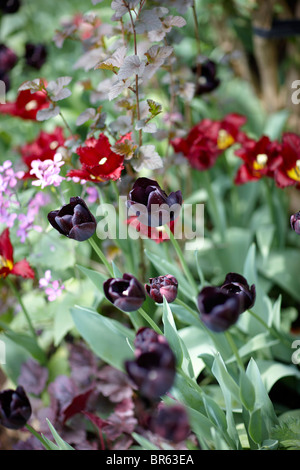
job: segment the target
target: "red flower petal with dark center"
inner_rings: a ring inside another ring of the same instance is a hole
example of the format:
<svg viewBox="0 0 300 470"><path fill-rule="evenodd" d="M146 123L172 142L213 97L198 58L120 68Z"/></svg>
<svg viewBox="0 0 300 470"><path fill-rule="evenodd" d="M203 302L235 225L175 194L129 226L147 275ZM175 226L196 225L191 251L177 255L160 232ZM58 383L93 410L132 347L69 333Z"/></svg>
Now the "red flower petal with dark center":
<svg viewBox="0 0 300 470"><path fill-rule="evenodd" d="M2 233L0 236L0 257L4 259L13 263L13 247L11 243L10 238L9 230L7 227Z"/></svg>
<svg viewBox="0 0 300 470"><path fill-rule="evenodd" d="M13 274L17 276L21 276L25 278L29 278L33 279L35 276L34 272L27 261L25 259L14 264L13 253L13 247L10 240L9 230L7 227L0 236L0 277L6 277L10 274Z"/></svg>
<svg viewBox="0 0 300 470"><path fill-rule="evenodd" d="M19 92L15 102L10 102L0 105L0 113L4 114L8 114L14 116L27 120L36 120L36 116L38 111L45 108L49 107L49 102L45 93L39 92L31 93L30 90L24 90Z"/></svg>
<svg viewBox="0 0 300 470"><path fill-rule="evenodd" d="M11 269L11 274L13 274L17 276L20 276L24 278L29 278L34 279L35 275L34 271L33 270L30 266L27 260L24 259L24 260L18 262L14 265L12 271Z"/></svg>
<svg viewBox="0 0 300 470"><path fill-rule="evenodd" d="M103 134L101 134L98 139L93 138L86 140L85 145L77 148L76 153L79 155L82 166L79 170L75 169L68 172L67 177L77 177L89 181L98 182L110 180L116 180L120 178L122 170L124 169L123 160L124 162L124 157L113 152L108 138ZM122 143L123 141L131 139L131 133L130 133L123 136L117 143Z"/></svg>
<svg viewBox="0 0 300 470"><path fill-rule="evenodd" d="M58 148L64 145L65 139L63 133L63 129L57 126L53 133L48 133L42 130L34 141L21 146L20 151L22 156L22 160L30 171L32 161L37 160L45 161L46 160L52 160L57 151ZM33 177L29 171L24 175L24 179Z"/></svg>

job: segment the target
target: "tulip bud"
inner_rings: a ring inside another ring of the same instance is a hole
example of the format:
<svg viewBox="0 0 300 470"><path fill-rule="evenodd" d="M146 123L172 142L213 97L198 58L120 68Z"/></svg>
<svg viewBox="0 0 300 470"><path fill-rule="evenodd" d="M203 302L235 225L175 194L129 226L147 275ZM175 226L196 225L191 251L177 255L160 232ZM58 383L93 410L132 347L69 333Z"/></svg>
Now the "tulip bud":
<svg viewBox="0 0 300 470"><path fill-rule="evenodd" d="M129 215L138 217L139 222L146 226L157 227L169 223L177 218L181 209L182 201L182 195L181 191L173 192L168 196L160 187L156 181L143 177L137 179L132 189L129 194L129 199L127 202L127 207L131 210Z"/></svg>
<svg viewBox="0 0 300 470"><path fill-rule="evenodd" d="M179 443L187 439L191 431L188 416L186 411L184 407L180 405L168 406L162 404L158 409L157 413L152 416L150 422L149 426L152 432L158 435L163 438L168 440L174 443Z"/></svg>
<svg viewBox="0 0 300 470"><path fill-rule="evenodd" d="M194 66L194 70L197 74L197 79L195 95L197 96L214 91L220 84L220 80L217 76L217 68L216 63L206 58L202 58L199 63L199 66L195 67Z"/></svg>
<svg viewBox="0 0 300 470"><path fill-rule="evenodd" d="M20 0L0 0L0 11L1 9L3 13L10 14L14 13L18 11L21 5L21 4Z"/></svg>
<svg viewBox="0 0 300 470"><path fill-rule="evenodd" d="M142 327L137 331L134 343L135 348L135 356L137 357L141 354L145 352L151 352L151 350L155 348L157 344L169 344L164 336L157 333L152 329L147 327Z"/></svg>
<svg viewBox="0 0 300 470"><path fill-rule="evenodd" d="M155 302L159 303L163 303L163 297L165 297L168 303L172 302L177 298L178 283L177 279L173 276L168 274L168 275L149 279L151 285L145 285L146 290L148 294Z"/></svg>
<svg viewBox="0 0 300 470"><path fill-rule="evenodd" d="M28 398L22 386L18 386L15 390L8 389L0 392L0 424L10 429L19 429L23 428L29 419L32 411L30 403Z"/></svg>
<svg viewBox="0 0 300 470"><path fill-rule="evenodd" d="M300 235L300 211L291 216L290 221L292 229L299 235Z"/></svg>
<svg viewBox="0 0 300 470"><path fill-rule="evenodd" d="M233 325L238 319L241 312L241 305L239 296L228 292L227 291L217 287L206 287L199 293L197 301L201 319L206 326L211 330L215 332L223 332Z"/></svg>
<svg viewBox="0 0 300 470"><path fill-rule="evenodd" d="M38 70L43 66L47 58L47 51L46 47L42 44L38 44L26 43L25 48L25 60L27 65L34 68Z"/></svg>
<svg viewBox="0 0 300 470"><path fill-rule="evenodd" d="M125 367L129 376L137 386L141 395L150 400L154 401L158 399L170 390L174 383L176 372L176 360L174 355L168 344L156 344L151 346L151 351L141 353L135 360L127 361L125 363Z"/></svg>
<svg viewBox="0 0 300 470"><path fill-rule="evenodd" d="M255 285L249 286L245 278L239 274L233 273L228 273L222 286L221 287L222 290L226 290L227 292L238 296L240 301L240 307L241 309L240 314L252 307L254 304L256 296L256 292Z"/></svg>
<svg viewBox="0 0 300 470"><path fill-rule="evenodd" d="M142 305L146 298L146 294L145 290L143 286L133 275L124 273L123 278L111 278L104 282L103 286L105 295L107 299L111 302L118 308L124 311L128 312L138 310Z"/></svg>
<svg viewBox="0 0 300 470"><path fill-rule="evenodd" d="M16 65L18 58L16 54L9 48L3 44L0 44L0 70L1 74L7 73L8 72Z"/></svg>
<svg viewBox="0 0 300 470"><path fill-rule="evenodd" d="M96 230L97 224L95 218L89 210L85 202L79 197L70 197L70 203L65 205L59 210L51 211L48 215L48 219L50 223L58 232L67 237L81 242L90 238Z"/></svg>

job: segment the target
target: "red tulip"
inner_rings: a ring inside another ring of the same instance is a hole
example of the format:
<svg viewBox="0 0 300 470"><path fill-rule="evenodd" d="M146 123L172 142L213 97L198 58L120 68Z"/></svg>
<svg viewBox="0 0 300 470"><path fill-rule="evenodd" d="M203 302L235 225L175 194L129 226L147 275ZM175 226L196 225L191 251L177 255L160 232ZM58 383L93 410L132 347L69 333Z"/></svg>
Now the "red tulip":
<svg viewBox="0 0 300 470"><path fill-rule="evenodd" d="M25 278L29 278L33 279L35 276L33 269L30 266L27 260L25 259L16 263L14 262L13 253L13 247L11 243L10 238L9 230L7 227L0 236L0 277L6 278L10 274L11 274Z"/></svg>

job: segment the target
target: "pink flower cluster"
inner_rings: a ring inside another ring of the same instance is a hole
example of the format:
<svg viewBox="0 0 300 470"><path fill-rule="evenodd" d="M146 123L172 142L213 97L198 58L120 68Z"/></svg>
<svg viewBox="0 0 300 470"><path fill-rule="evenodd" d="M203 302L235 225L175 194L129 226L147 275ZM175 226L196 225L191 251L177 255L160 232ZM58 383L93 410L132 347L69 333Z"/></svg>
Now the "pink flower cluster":
<svg viewBox="0 0 300 470"><path fill-rule="evenodd" d="M6 160L0 167L0 223L5 225L6 227L11 228L14 224L17 217L15 211L19 206L18 202L13 191L17 184L18 180L22 179L24 172L21 171L15 172L12 167L12 163L10 160Z"/></svg>
<svg viewBox="0 0 300 470"><path fill-rule="evenodd" d="M49 302L50 302L54 301L61 296L63 291L66 287L58 280L52 280L52 275L51 270L47 270L44 275L44 278L39 279L39 286L40 288L45 290L45 294L46 294Z"/></svg>
<svg viewBox="0 0 300 470"><path fill-rule="evenodd" d="M20 223L17 231L17 235L20 239L21 243L24 243L27 237L30 230L34 230L42 233L42 227L34 223L35 219L39 212L40 208L44 206L50 202L50 196L42 193L37 193L31 201L29 202L27 214L22 214L24 213L18 215L18 219Z"/></svg>
<svg viewBox="0 0 300 470"><path fill-rule="evenodd" d="M32 161L31 166L30 175L34 175L37 179L32 182L32 185L37 186L41 186L41 189L44 189L45 187L53 185L53 186L58 187L65 178L60 175L61 166L63 166L65 162L64 162L60 153L54 154L53 160L48 159L44 161L38 160Z"/></svg>
<svg viewBox="0 0 300 470"><path fill-rule="evenodd" d="M35 219L39 212L40 208L49 203L50 199L49 195L41 193L36 194L28 204L27 213L18 213L20 210L20 204L17 198L16 191L17 182L23 179L24 173L23 171L14 171L11 160L6 160L0 167L0 223L11 229L17 220L19 225L16 233L22 243L24 243L30 230L35 230L41 232L42 228L34 223Z"/></svg>

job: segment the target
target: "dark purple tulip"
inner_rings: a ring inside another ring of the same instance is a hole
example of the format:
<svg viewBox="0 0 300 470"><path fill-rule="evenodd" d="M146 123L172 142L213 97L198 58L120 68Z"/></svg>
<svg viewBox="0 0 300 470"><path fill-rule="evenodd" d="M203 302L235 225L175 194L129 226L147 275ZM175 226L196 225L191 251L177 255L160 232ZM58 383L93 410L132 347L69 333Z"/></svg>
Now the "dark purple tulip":
<svg viewBox="0 0 300 470"><path fill-rule="evenodd" d="M4 44L0 44L0 73L4 74L5 73L9 72L16 64L18 60L18 58L16 54L9 48L5 45Z"/></svg>
<svg viewBox="0 0 300 470"><path fill-rule="evenodd" d="M50 223L58 232L67 237L81 242L90 238L96 230L97 224L95 218L89 210L85 202L79 197L70 197L70 203L65 205L59 210L51 211L48 215L48 219Z"/></svg>
<svg viewBox="0 0 300 470"><path fill-rule="evenodd" d="M174 443L179 443L187 439L191 431L190 427L189 420L187 413L184 407L180 405L167 406L163 404L158 408L157 413L152 416L150 422L149 426L152 432L158 435L164 439L166 439Z"/></svg>
<svg viewBox="0 0 300 470"><path fill-rule="evenodd" d="M300 211L294 214L290 217L290 221L292 229L299 235L300 235Z"/></svg>
<svg viewBox="0 0 300 470"><path fill-rule="evenodd" d="M146 398L154 401L158 399L169 391L173 385L176 373L176 360L174 355L168 344L157 344L151 346L151 351L141 353L135 360L127 361L125 363L125 367L130 378L137 386L141 395Z"/></svg>
<svg viewBox="0 0 300 470"><path fill-rule="evenodd" d="M137 310L141 307L144 302L146 298L146 294L145 290L143 286L133 275L125 273L122 278L111 278L104 282L103 286L105 295L107 299L111 302L118 308L124 311L128 312Z"/></svg>
<svg viewBox="0 0 300 470"><path fill-rule="evenodd" d="M151 350L155 348L157 344L164 344L169 345L165 337L156 333L153 329L146 327L142 327L137 331L134 343L135 349L135 356L137 357L141 354L145 352L151 352Z"/></svg>
<svg viewBox="0 0 300 470"><path fill-rule="evenodd" d="M168 275L158 277L149 279L150 285L145 285L146 290L148 294L155 302L159 303L163 303L163 297L165 297L168 303L172 302L176 299L178 290L178 283L177 279L173 276L168 274Z"/></svg>
<svg viewBox="0 0 300 470"><path fill-rule="evenodd" d="M199 66L194 68L194 70L197 74L196 92L195 93L196 95L200 95L211 92L217 88L220 84L220 79L216 76L217 72L217 68L215 62L208 59L203 59L199 64Z"/></svg>
<svg viewBox="0 0 300 470"><path fill-rule="evenodd" d="M18 11L21 5L21 4L20 0L0 0L0 9L5 13L9 14L14 13Z"/></svg>
<svg viewBox="0 0 300 470"><path fill-rule="evenodd" d="M227 292L227 291L217 287L206 287L199 293L197 301L201 319L206 326L211 330L215 332L221 332L225 331L237 321L241 312L241 306L239 296Z"/></svg>
<svg viewBox="0 0 300 470"><path fill-rule="evenodd" d="M239 274L235 273L228 273L222 286L221 287L222 290L226 290L227 292L238 296L240 301L241 313L249 309L254 305L256 297L256 291L254 283L250 288L245 278Z"/></svg>
<svg viewBox="0 0 300 470"><path fill-rule="evenodd" d="M10 429L19 429L23 428L29 419L31 415L32 411L30 403L28 398L22 386L18 386L16 390L8 389L0 392L0 424Z"/></svg>
<svg viewBox="0 0 300 470"><path fill-rule="evenodd" d="M47 48L42 44L38 44L26 43L25 48L25 60L27 65L34 68L38 70L43 66L46 61L47 57Z"/></svg>
<svg viewBox="0 0 300 470"><path fill-rule="evenodd" d="M164 225L177 218L181 208L182 202L182 195L181 191L172 192L169 196L162 190L156 181L143 177L136 180L129 194L129 199L127 202L127 207L133 209L131 215L137 215L139 220L143 225L155 227Z"/></svg>

